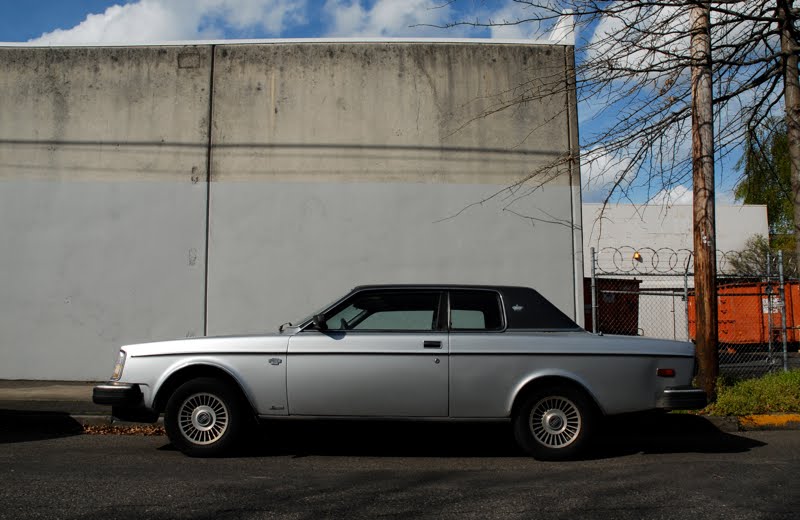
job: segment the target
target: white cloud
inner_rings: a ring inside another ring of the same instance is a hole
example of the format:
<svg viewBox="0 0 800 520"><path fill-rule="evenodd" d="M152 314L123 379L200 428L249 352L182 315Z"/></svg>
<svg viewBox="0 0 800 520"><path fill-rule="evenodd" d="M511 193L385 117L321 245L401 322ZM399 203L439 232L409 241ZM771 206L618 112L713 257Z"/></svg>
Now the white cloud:
<svg viewBox="0 0 800 520"><path fill-rule="evenodd" d="M331 34L335 36L341 36L354 35L359 31L363 29L366 20L368 16L366 11L357 0L349 4L339 0L328 0L324 7L324 11L327 15Z"/></svg>
<svg viewBox="0 0 800 520"><path fill-rule="evenodd" d="M566 10L563 15L554 20L551 19L553 13L534 6L507 0L500 8L490 12L476 13L471 15L472 19L480 19L493 24L490 28L490 37L498 39L516 39L549 40L558 43L574 45L576 29L571 10ZM542 21L537 21L537 17L547 18Z"/></svg>
<svg viewBox="0 0 800 520"><path fill-rule="evenodd" d="M100 14L89 14L84 21L72 28L55 30L30 41L35 44L62 45L88 43L146 43L223 37L223 28L228 27L238 30L262 30L271 35L278 35L290 25L303 22L307 0L140 0L134 3L112 6Z"/></svg>
<svg viewBox="0 0 800 520"><path fill-rule="evenodd" d="M521 4L511 0L507 0L500 8L490 12L481 14L476 14L473 18L481 19L493 24L490 28L490 37L497 39L546 39L548 31L546 25L531 19L547 14L533 6Z"/></svg>
<svg viewBox="0 0 800 520"><path fill-rule="evenodd" d="M453 29L445 30L425 25L442 25L450 21L452 12L449 6L443 3L436 3L431 0L378 0L370 7L364 7L362 0L327 0L323 9L329 20L328 35L336 37L362 37L429 36L452 37L460 34L464 31Z"/></svg>
<svg viewBox="0 0 800 520"><path fill-rule="evenodd" d="M688 10L675 6L656 6L622 9L614 15L604 15L594 29L587 48L587 60L596 61L603 60L615 71L626 70L633 71L633 75L637 75L635 71L642 71L641 75L651 75L646 72L669 60L674 60L673 56L688 56L689 42L688 29L689 23Z"/></svg>
<svg viewBox="0 0 800 520"><path fill-rule="evenodd" d="M490 33L492 38L501 39L533 39L542 38L545 32L537 22L516 22L530 18L531 14L516 4L508 1L503 7L493 12L487 16L487 20L497 25L490 27Z"/></svg>
<svg viewBox="0 0 800 520"><path fill-rule="evenodd" d="M534 8L509 0L504 1L499 9L492 10L481 7L475 10L461 11L454 10L449 2L437 0L376 0L373 4L366 0L326 0L322 11L327 18L328 36L341 37L384 37L401 36L468 37L488 33L492 39L552 39L561 43L574 42L574 30L573 17L567 14L556 20L540 24L528 21L516 24L518 20L526 20L535 14ZM497 24L485 29L471 27L467 24L444 28L447 23L469 22L476 20L486 23Z"/></svg>
<svg viewBox="0 0 800 520"><path fill-rule="evenodd" d="M608 5L610 13L602 16L588 41L587 60L603 60L616 71L630 70L632 75L660 77L658 73L647 72L669 61L674 67L676 55L683 58L687 66L690 54L690 24L689 9L685 6L661 4L634 6L627 2L617 1ZM737 45L745 39L759 41L753 35L760 37L771 28L767 22L753 20L763 16L761 3L740 1L724 4L725 13L713 11L711 15L713 52L717 60L741 61L741 56L731 58L729 54L740 50ZM755 54L763 53L767 48L764 41L760 41L750 53ZM773 34L765 34L766 39L772 46L779 45L778 37ZM688 75L688 67L684 66L684 74Z"/></svg>
<svg viewBox="0 0 800 520"><path fill-rule="evenodd" d="M576 31L575 18L572 14L572 10L566 10L562 16L557 21L549 33L549 39L556 43L571 45L575 45L575 35Z"/></svg>
<svg viewBox="0 0 800 520"><path fill-rule="evenodd" d="M689 204L693 204L693 192L692 188L682 185L677 185L670 188L665 188L660 191L651 199L651 203L658 205L667 206Z"/></svg>
<svg viewBox="0 0 800 520"><path fill-rule="evenodd" d="M629 186L630 181L623 178L627 173L631 165L631 159L624 157L617 157L609 153L605 149L599 148L588 152L581 158L581 175L583 180L582 193L583 202L603 202L619 180L621 190Z"/></svg>
<svg viewBox="0 0 800 520"><path fill-rule="evenodd" d="M663 206L684 205L689 205L693 204L693 189L684 185L677 185L670 188L663 189L654 196L649 202L650 204ZM732 192L725 190L717 190L715 194L715 203L718 205L733 205L742 204L736 202Z"/></svg>
<svg viewBox="0 0 800 520"><path fill-rule="evenodd" d="M733 192L729 190L720 190L718 189L715 194L715 204L734 205L739 205L744 204L741 202L736 202L735 196Z"/></svg>

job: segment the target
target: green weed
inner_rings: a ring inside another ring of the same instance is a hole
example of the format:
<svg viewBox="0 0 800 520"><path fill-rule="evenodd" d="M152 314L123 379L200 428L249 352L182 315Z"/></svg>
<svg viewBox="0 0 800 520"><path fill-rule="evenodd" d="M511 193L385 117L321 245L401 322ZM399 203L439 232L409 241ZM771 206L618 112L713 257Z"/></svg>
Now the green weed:
<svg viewBox="0 0 800 520"><path fill-rule="evenodd" d="M716 415L744 415L778 413L800 413L800 369L791 371L769 374L760 378L736 381L719 378L717 389L717 401L706 408L704 413Z"/></svg>

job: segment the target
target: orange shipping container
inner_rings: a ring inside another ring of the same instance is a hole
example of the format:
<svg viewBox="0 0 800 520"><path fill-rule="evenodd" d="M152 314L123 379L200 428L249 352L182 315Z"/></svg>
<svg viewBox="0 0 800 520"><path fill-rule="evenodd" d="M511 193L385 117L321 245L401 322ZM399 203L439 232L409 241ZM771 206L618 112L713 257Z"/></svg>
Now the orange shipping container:
<svg viewBox="0 0 800 520"><path fill-rule="evenodd" d="M783 304L778 294L779 285L772 283L773 296L768 295L768 284L764 282L744 282L718 285L718 323L720 343L744 345L749 344L765 344L769 343L770 319L772 323L773 342L781 342L781 308ZM786 304L787 343L795 343L800 341L800 335L797 327L800 323L800 283L791 282L784 285ZM695 303L695 295L691 292L688 303L690 336L693 341L696 336Z"/></svg>

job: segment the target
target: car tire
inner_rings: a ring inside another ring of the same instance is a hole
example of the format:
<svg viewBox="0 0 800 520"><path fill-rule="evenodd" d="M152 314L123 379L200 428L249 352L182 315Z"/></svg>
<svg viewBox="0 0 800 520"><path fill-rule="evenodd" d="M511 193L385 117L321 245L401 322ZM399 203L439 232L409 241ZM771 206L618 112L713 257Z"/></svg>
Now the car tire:
<svg viewBox="0 0 800 520"><path fill-rule="evenodd" d="M540 460L562 460L575 458L587 448L597 424L599 415L594 404L584 392L574 387L566 385L560 385L535 390L525 396L513 419L513 427L516 441L527 453Z"/></svg>
<svg viewBox="0 0 800 520"><path fill-rule="evenodd" d="M187 381L176 389L167 402L164 421L166 433L174 446L186 455L198 457L213 457L232 453L234 448L238 446L247 432L250 415L246 404L235 389L219 379L204 377Z"/></svg>

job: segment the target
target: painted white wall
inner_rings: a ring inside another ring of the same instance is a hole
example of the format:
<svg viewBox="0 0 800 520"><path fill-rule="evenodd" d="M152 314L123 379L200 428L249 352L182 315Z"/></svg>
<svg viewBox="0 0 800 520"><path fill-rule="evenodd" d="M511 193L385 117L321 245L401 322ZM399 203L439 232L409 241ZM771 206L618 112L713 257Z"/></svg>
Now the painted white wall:
<svg viewBox="0 0 800 520"><path fill-rule="evenodd" d="M599 256L604 248L630 248L637 250L644 248L682 250L693 250L692 205L676 205L669 207L655 205L641 206L628 204L608 205L603 209L603 204L583 203L583 233L585 261L584 266L585 277L591 274L590 248L594 247ZM755 235L768 235L767 208L763 205L716 205L717 251L722 252L731 252L743 249L748 239Z"/></svg>
<svg viewBox="0 0 800 520"><path fill-rule="evenodd" d="M594 247L598 255L598 265L612 273L619 264L626 270L634 264L630 257L634 251L642 251L645 260L640 266L642 270L652 272L648 265L653 249L658 253L662 271L669 271L667 264L672 261L677 263L675 271L679 272L693 250L692 205L656 206L641 207L628 204L610 205L603 209L602 204L583 204L584 251L585 255L584 273L587 278L591 276L590 248ZM682 340L688 340L686 305L681 293L677 296L644 294L639 296L638 329L642 336ZM767 208L763 205L716 205L717 251L727 253L739 251L744 248L748 239L755 235L768 236ZM637 276L642 291L670 288L683 290L684 280L683 276L658 277ZM614 249L620 249L616 265L612 256ZM693 280L690 276L686 282L688 287L693 287ZM671 258L671 250L679 253Z"/></svg>

